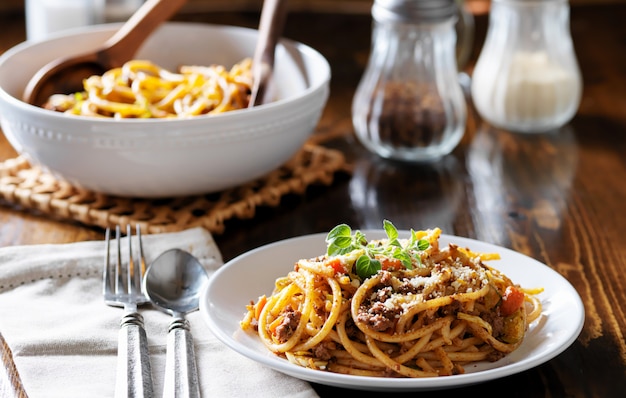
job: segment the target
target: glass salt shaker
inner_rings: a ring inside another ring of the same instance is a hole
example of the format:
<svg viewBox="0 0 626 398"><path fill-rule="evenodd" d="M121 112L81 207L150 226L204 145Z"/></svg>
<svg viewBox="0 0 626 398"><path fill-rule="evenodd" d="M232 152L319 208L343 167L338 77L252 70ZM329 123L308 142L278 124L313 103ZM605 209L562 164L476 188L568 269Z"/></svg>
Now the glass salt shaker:
<svg viewBox="0 0 626 398"><path fill-rule="evenodd" d="M430 161L438 159L450 153L459 143L464 133L467 115L465 99L459 83L456 55L456 31L457 5L455 0L375 0L372 9L373 24L371 53L367 66L355 93L352 104L352 118L357 138L366 148L382 157L411 162Z"/></svg>
<svg viewBox="0 0 626 398"><path fill-rule="evenodd" d="M560 127L572 119L580 103L582 91L582 80L569 29L569 5L567 0L492 0L487 35L473 73L471 93L477 112L488 122L496 127L511 131L531 133L546 132Z"/></svg>

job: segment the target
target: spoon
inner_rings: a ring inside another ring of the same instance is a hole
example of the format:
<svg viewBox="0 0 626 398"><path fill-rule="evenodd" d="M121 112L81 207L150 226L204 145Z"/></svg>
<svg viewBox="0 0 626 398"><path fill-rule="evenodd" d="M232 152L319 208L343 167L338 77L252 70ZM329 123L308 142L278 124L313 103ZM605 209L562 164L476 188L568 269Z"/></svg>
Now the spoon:
<svg viewBox="0 0 626 398"><path fill-rule="evenodd" d="M82 54L58 58L50 62L37 71L27 84L23 94L23 101L33 105L43 105L52 94L61 93L66 94L83 91L83 79L92 75L100 75L109 70L122 65L131 59L147 37L164 21L169 19L187 0L147 0L127 21L118 31L99 48Z"/></svg>
<svg viewBox="0 0 626 398"><path fill-rule="evenodd" d="M258 106L271 100L271 88L275 54L275 48L278 41L282 34L286 17L286 0L265 0L262 8L258 35L258 39L253 59L253 85L250 98L249 107Z"/></svg>
<svg viewBox="0 0 626 398"><path fill-rule="evenodd" d="M165 377L163 393L163 397L200 397L198 378L193 341L188 322L185 318L185 314L198 310L200 296L208 280L208 275L198 259L186 251L179 249L170 249L159 255L149 267L144 278L144 286L147 296L156 307L174 316L168 330L166 360Z"/></svg>

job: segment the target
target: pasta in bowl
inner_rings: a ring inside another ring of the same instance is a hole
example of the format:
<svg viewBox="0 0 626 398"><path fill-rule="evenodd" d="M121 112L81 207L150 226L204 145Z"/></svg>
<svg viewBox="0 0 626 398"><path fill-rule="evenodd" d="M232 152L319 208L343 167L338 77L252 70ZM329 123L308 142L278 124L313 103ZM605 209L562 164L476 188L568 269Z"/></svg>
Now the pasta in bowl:
<svg viewBox="0 0 626 398"><path fill-rule="evenodd" d="M344 374L374 377L398 377L419 378L464 374L465 365L482 361L496 361L515 351L522 343L529 325L541 316L542 306L536 295L542 288L527 289L517 285L501 272L486 265L486 261L499 258L497 253L477 253L454 244L441 248L439 244L440 230L411 231L409 238L400 239L394 225L385 220L386 239L368 241L364 234L345 225L336 226L327 236L328 252L315 258L298 260L293 271L276 280L273 293L249 304L240 328L257 334L267 348L298 366Z"/></svg>
<svg viewBox="0 0 626 398"><path fill-rule="evenodd" d="M249 57L227 69L224 65L181 65L175 73L147 60L130 60L120 67L109 70L102 75L93 75L84 80L84 91L68 94L54 94L43 104L43 108L65 113L70 115L120 118L183 118L204 115L215 115L230 111L244 109L248 107L250 93L253 85L252 61Z"/></svg>

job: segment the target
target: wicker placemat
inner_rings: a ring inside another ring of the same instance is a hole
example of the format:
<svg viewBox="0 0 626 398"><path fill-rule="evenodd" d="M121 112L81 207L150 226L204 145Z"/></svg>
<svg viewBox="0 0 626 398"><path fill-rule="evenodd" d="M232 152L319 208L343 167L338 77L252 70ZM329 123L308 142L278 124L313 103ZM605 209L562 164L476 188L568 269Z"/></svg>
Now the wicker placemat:
<svg viewBox="0 0 626 398"><path fill-rule="evenodd" d="M258 206L278 206L283 196L289 194L301 194L312 184L331 185L337 172L348 171L345 158L341 152L312 144L306 144L301 151L280 168L259 179L235 188L207 195L162 199L141 199L110 196L78 188L56 178L38 167L33 167L23 156L0 162L0 201L47 216L65 220L73 220L84 224L106 228L117 225L138 224L145 233L171 232L199 226L217 234L223 233L226 221L233 218L252 219Z"/></svg>

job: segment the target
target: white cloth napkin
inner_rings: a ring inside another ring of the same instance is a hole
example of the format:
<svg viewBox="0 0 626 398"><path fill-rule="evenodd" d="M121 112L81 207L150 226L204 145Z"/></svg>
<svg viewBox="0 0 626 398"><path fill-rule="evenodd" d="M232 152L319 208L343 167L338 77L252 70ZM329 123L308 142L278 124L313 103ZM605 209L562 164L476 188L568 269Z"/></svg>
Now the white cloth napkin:
<svg viewBox="0 0 626 398"><path fill-rule="evenodd" d="M102 273L105 246L102 240L78 243L23 246L0 248L0 330L12 351L19 374L30 398L113 397L115 383L119 323L123 313L123 309L107 306L102 299ZM195 344L201 392L206 397L318 397L308 383L274 371L242 356L219 342L207 328L199 311L188 315ZM145 257L149 263L167 248L179 247L197 256L210 273L222 265L222 257L210 233L200 227L180 232L143 236ZM168 315L149 306L142 308L149 347L155 396L161 397L165 362L167 327L172 317Z"/></svg>

